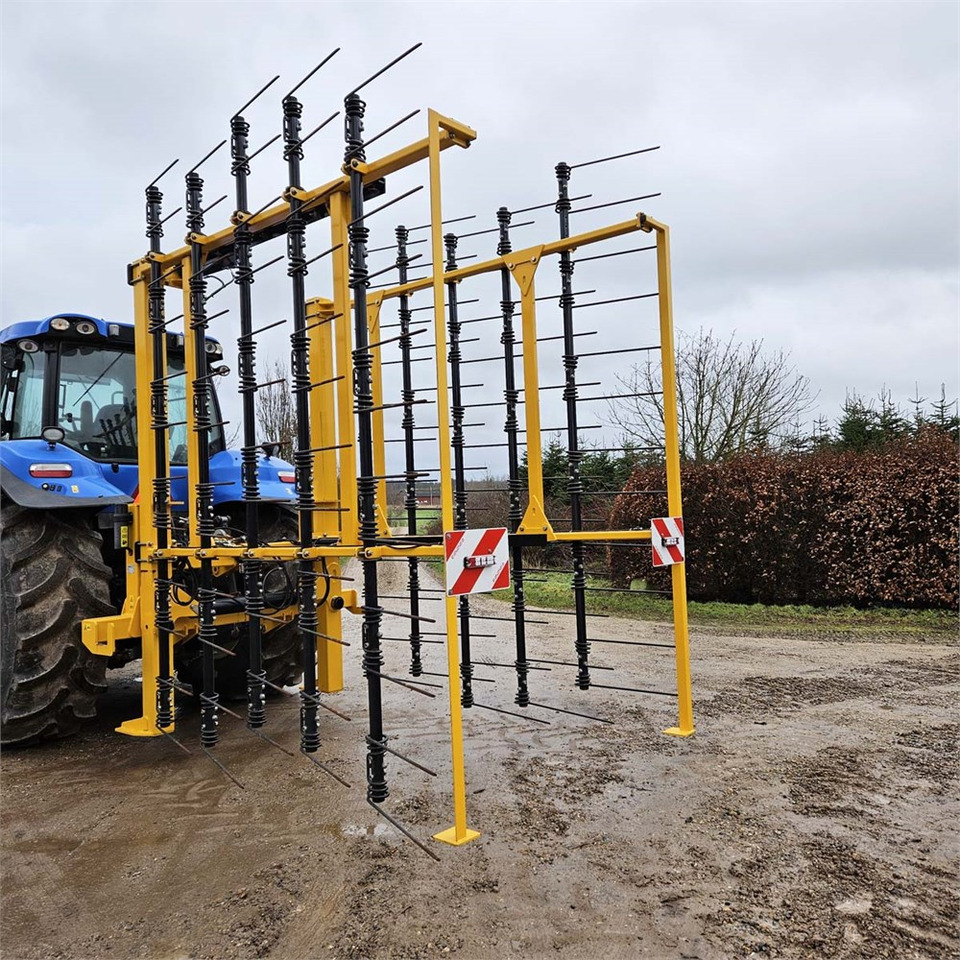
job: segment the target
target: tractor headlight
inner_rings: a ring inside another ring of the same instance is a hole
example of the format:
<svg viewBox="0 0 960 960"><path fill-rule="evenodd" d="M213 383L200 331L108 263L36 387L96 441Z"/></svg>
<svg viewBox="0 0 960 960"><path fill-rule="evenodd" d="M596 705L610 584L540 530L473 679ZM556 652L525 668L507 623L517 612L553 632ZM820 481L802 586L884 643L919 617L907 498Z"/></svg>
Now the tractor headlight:
<svg viewBox="0 0 960 960"><path fill-rule="evenodd" d="M70 329L70 323L66 318L60 317L56 317L50 321L50 329L57 331L62 332Z"/></svg>
<svg viewBox="0 0 960 960"><path fill-rule="evenodd" d="M20 340L17 345L22 352L31 354L39 351L39 346L35 341L29 340Z"/></svg>
<svg viewBox="0 0 960 960"><path fill-rule="evenodd" d="M213 341L207 340L205 346L206 353L212 355L221 353L221 349L219 344Z"/></svg>
<svg viewBox="0 0 960 960"><path fill-rule="evenodd" d="M96 324L90 321L82 320L77 322L75 330L82 335L87 335L94 334L97 330Z"/></svg>

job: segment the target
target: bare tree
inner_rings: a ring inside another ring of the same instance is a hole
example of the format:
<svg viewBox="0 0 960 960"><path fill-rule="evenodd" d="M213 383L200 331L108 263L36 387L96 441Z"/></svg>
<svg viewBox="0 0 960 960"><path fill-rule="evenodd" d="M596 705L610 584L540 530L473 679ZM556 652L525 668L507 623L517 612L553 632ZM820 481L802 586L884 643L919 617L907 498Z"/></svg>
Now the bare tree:
<svg viewBox="0 0 960 960"><path fill-rule="evenodd" d="M808 379L797 372L786 352L764 353L762 339L741 344L733 334L724 342L702 327L696 334L680 334L677 358L678 410L681 457L697 461L717 460L750 449L782 446L797 422L813 403ZM663 441L663 400L661 391L661 367L659 357L634 366L630 375L617 378L625 393L637 395L609 402L609 420L621 429L626 437L642 446L660 446Z"/></svg>
<svg viewBox="0 0 960 960"><path fill-rule="evenodd" d="M296 414L290 389L288 368L285 362L275 359L264 364L264 380L269 381L276 381L260 387L256 394L256 414L258 426L262 440L280 443L282 454L289 455L293 449L293 442L296 435Z"/></svg>

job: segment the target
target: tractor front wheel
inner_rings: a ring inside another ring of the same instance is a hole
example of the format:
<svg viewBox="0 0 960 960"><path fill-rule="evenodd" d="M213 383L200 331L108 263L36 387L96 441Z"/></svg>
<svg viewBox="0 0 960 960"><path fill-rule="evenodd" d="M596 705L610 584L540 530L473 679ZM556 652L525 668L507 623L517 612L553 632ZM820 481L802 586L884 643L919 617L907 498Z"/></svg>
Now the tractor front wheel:
<svg viewBox="0 0 960 960"><path fill-rule="evenodd" d="M81 624L84 619L114 614L110 601L111 570L101 560L101 536L82 516L66 511L37 511L6 503L0 509L0 675L0 742L4 747L75 734L82 722L95 716L98 696L106 689L105 674L107 659L88 652L81 639Z"/></svg>

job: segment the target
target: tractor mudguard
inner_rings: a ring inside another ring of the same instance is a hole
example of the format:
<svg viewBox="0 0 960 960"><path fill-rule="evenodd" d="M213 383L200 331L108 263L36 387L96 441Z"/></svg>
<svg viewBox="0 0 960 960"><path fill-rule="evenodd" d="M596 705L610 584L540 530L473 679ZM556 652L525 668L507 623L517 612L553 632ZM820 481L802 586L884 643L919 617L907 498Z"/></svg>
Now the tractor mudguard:
<svg viewBox="0 0 960 960"><path fill-rule="evenodd" d="M53 446L41 439L5 440L0 446L0 486L5 497L20 506L36 509L52 509L86 507L100 507L131 502L131 497L106 480L96 464L81 454L60 443Z"/></svg>

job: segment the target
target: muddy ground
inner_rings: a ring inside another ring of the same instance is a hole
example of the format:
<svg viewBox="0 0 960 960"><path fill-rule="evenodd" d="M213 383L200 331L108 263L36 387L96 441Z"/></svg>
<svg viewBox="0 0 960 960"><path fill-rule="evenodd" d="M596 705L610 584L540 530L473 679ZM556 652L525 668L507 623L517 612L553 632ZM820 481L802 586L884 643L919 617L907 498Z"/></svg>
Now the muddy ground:
<svg viewBox="0 0 960 960"><path fill-rule="evenodd" d="M960 649L942 644L733 637L695 632L692 643L697 736L685 741L660 733L675 721L675 701L651 695L574 690L570 666L531 674L534 700L614 720L610 725L541 710L530 711L549 726L474 708L466 719L469 820L483 838L459 849L434 843L429 835L452 824L445 691L432 700L386 683L386 718L393 745L439 772L437 779L392 759L390 810L440 854L436 864L365 805L363 787L364 692L359 677L359 641L348 652L348 690L329 700L355 720L322 717L322 760L355 785L347 791L302 757L288 758L225 716L217 755L245 788L237 788L196 747L197 716L188 711L178 729L192 756L165 741L121 738L111 728L136 712L139 695L135 669L115 676L99 722L72 741L2 756L2 955L5 960L36 958L576 958L944 958L958 956L958 715ZM673 679L672 652L654 647L595 644L593 659L618 671L595 671L594 680L669 691ZM531 657L570 660L570 617L556 616L532 628ZM512 708L513 673L494 667L477 667L476 699L490 705ZM669 628L634 621L595 619L595 637L670 642ZM297 700L274 700L266 733L297 750ZM483 637L474 642L477 659L511 661L509 640ZM408 654L403 643L385 641L388 671L403 674ZM425 646L426 670L444 670L443 646ZM477 620L474 629L506 639L508 623ZM395 564L383 592L401 594L403 567ZM505 617L506 607L484 598L476 609ZM384 633L403 637L407 623L388 617ZM348 636L358 641L358 623L349 617Z"/></svg>

